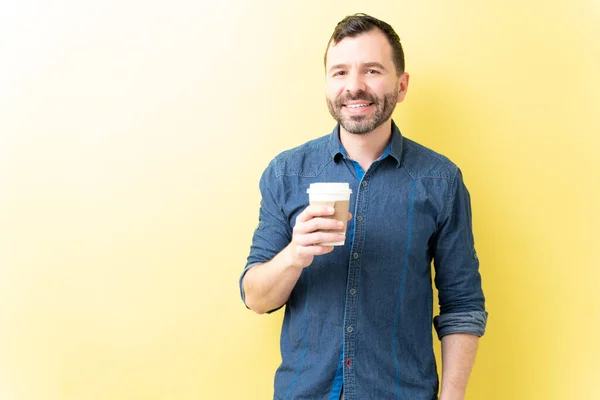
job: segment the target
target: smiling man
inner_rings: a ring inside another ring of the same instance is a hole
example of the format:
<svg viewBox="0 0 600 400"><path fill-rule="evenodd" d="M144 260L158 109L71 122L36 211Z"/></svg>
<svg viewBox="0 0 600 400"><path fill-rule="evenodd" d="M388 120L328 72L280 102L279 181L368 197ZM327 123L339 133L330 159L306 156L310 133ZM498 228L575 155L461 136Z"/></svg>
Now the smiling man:
<svg viewBox="0 0 600 400"><path fill-rule="evenodd" d="M404 137L392 119L396 104L404 101L410 76L404 70L404 55L398 36L389 24L364 14L348 16L338 24L328 44L325 57L327 103L330 113L338 123L330 134L278 155L268 166L260 180L262 198L258 226L255 231L248 261L240 279L241 296L247 307L261 315L286 306L281 335L282 362L275 375L275 399L345 400L386 399L432 400L438 398L439 386L432 341L432 323L442 343L442 382L439 400L463 400L469 375L474 363L478 340L485 332L487 315L472 231L470 199L459 168L445 157ZM352 190L348 228L345 234L330 232L337 228L332 209L308 205L307 187L313 182L348 182ZM435 268L435 284L439 293L440 314L433 318L431 262ZM345 246L331 247L320 243L336 242L345 239Z"/></svg>

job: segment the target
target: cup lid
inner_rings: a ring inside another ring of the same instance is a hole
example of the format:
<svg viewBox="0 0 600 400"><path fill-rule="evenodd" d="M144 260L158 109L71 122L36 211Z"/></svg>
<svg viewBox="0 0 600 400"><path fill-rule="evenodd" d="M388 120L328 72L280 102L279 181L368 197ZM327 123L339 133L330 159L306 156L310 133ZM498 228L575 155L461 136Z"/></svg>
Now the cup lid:
<svg viewBox="0 0 600 400"><path fill-rule="evenodd" d="M309 189L307 189L307 193L311 194L320 193L353 193L349 186L349 183L337 182L320 182L318 183L311 183Z"/></svg>

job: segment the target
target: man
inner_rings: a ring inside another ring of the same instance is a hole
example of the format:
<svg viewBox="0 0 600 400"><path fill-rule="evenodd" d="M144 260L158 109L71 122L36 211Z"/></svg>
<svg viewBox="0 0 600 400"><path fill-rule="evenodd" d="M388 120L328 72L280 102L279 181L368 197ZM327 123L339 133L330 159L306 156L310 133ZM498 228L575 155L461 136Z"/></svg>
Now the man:
<svg viewBox="0 0 600 400"><path fill-rule="evenodd" d="M442 343L442 375L441 400L463 399L469 375L473 365L479 337L484 334L487 318L472 231L470 201L460 170L448 159L402 136L391 117L396 104L404 100L410 76L404 71L404 55L398 36L387 22L362 14L347 17L338 24L329 42L325 56L327 105L338 124L331 134L280 154L268 166L259 182L262 198L258 228L255 232L247 265L240 279L241 295L247 307L258 313L270 312L286 305L281 337L282 362L275 375L275 399L348 400L383 399L438 399L438 378L432 345L432 294L431 261L435 269L435 283L439 293L440 314L433 319L433 324ZM340 241L344 234L326 232L337 227L338 221L328 218L334 211L326 207L308 206L307 189L312 182L349 182L353 191L345 246L324 246L319 243Z"/></svg>

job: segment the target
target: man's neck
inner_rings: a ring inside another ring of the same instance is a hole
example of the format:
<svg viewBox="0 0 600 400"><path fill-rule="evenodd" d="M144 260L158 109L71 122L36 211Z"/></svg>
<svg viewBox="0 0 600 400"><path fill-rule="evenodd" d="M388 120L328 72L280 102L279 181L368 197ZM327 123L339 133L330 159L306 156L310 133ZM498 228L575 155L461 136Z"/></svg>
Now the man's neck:
<svg viewBox="0 0 600 400"><path fill-rule="evenodd" d="M359 163L366 173L371 164L383 154L391 138L391 133L392 120L390 119L372 131L365 134L354 134L347 132L344 128L340 126L340 140L349 158Z"/></svg>

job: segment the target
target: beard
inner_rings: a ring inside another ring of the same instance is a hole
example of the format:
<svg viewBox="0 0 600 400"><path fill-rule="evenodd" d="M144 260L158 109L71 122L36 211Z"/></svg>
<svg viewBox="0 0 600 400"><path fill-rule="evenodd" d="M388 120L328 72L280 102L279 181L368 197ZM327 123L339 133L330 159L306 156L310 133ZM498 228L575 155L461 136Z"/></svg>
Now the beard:
<svg viewBox="0 0 600 400"><path fill-rule="evenodd" d="M397 104L398 88L396 84L394 90L384 94L383 99L372 94L362 91L360 91L355 94L349 93L345 93L334 100L327 98L327 103L331 116L348 132L354 134L365 134L374 130L388 120L391 116ZM366 115L355 115L345 116L342 111L344 104L349 101L356 101L363 100L373 104L375 110L370 116Z"/></svg>

